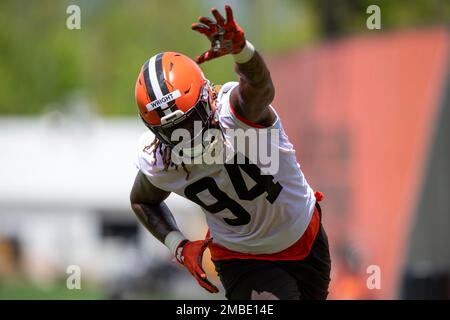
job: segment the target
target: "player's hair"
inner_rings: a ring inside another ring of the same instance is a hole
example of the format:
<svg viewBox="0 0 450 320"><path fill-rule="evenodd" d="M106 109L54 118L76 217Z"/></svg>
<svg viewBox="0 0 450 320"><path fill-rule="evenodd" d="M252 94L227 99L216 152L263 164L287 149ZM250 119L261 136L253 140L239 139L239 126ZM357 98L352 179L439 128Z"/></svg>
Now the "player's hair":
<svg viewBox="0 0 450 320"><path fill-rule="evenodd" d="M171 159L172 149L171 147L164 144L155 136L154 140L148 145L144 147L143 152L152 153L154 161L156 165L157 159L157 151L161 155L165 171L168 171L169 167L175 167L176 170L178 170L179 165L175 164ZM216 100L219 92L222 86L220 85L213 85L212 88L213 100ZM188 180L190 175L190 171L186 166L184 162L182 162L181 165L183 169L186 173L185 179Z"/></svg>
<svg viewBox="0 0 450 320"><path fill-rule="evenodd" d="M168 167L174 167L177 171L179 166L172 161L171 158L172 148L164 144L155 136L154 140L152 141L150 145L145 146L143 150L145 152L151 152L153 156L153 159L156 164L157 160L157 151L161 155L165 171L168 171ZM186 180L188 180L190 173L183 161L181 165L183 169L186 173Z"/></svg>

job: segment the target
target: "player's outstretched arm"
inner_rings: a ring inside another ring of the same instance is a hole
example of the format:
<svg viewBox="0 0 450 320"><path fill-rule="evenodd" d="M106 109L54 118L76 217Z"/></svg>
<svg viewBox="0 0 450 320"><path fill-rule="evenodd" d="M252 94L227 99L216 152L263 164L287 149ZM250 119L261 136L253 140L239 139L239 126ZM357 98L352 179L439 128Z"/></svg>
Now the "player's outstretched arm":
<svg viewBox="0 0 450 320"><path fill-rule="evenodd" d="M272 125L276 119L274 112L269 106L273 100L275 92L268 68L260 54L256 50L251 58L248 62L242 63L236 63L235 69L240 77L239 86L235 88L231 94L231 103L235 111L244 118L252 122L266 127Z"/></svg>
<svg viewBox="0 0 450 320"><path fill-rule="evenodd" d="M200 63L228 54L232 54L236 63L235 69L240 77L240 82L238 87L234 89L231 95L231 103L235 111L241 116L249 121L260 125L267 126L271 125L275 121L276 117L272 109L267 107L272 102L275 93L269 70L260 54L256 51L251 43L245 39L244 32L234 19L232 11L230 6L225 5L226 16L226 20L214 7L211 11L216 21L206 17L199 17L199 23L192 24L192 29L205 35L211 41L211 48L195 59Z"/></svg>
<svg viewBox="0 0 450 320"><path fill-rule="evenodd" d="M130 195L131 207L143 225L160 241L165 244L176 258L178 262L185 266L203 288L212 293L218 292L218 289L207 279L206 274L202 267L202 260L203 254L210 242L205 240L190 241L180 232L173 216L170 210L164 202L170 193L160 189L153 185L140 170L135 179Z"/></svg>

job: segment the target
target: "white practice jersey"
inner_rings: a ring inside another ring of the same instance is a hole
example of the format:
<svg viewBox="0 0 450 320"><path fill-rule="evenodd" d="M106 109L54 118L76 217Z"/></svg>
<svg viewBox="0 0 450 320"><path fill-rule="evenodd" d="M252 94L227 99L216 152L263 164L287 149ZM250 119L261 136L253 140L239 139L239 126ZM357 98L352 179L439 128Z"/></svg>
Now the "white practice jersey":
<svg viewBox="0 0 450 320"><path fill-rule="evenodd" d="M138 153L138 167L145 174L152 184L163 190L174 192L197 203L202 207L214 242L234 251L252 254L269 254L281 251L298 241L308 226L314 211L315 201L314 192L308 184L297 162L295 152L285 133L278 115L274 124L270 128L255 129L241 121L236 117L230 105L230 93L237 82L231 82L222 86L217 102L217 119L224 134L222 139L217 142L227 146L231 144L226 129L252 129L263 134L272 128L278 130L277 141L268 139L271 148L278 152L278 160L277 170L273 170L268 174L260 169L258 161L252 161L246 164L189 164L185 166L191 173L186 181L186 172L180 167L170 167L166 172L159 151L155 163L152 151L143 149L153 141L150 133L144 133L141 138Z"/></svg>

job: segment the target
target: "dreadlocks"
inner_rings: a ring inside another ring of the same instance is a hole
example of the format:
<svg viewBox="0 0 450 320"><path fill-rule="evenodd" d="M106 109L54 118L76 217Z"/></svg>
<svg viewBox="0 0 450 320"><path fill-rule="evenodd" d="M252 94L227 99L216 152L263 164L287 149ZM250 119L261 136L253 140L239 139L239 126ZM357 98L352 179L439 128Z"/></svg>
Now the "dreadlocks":
<svg viewBox="0 0 450 320"><path fill-rule="evenodd" d="M172 149L170 146L164 145L155 135L155 137L151 144L144 147L143 152L152 153L154 162L157 163L157 151L161 155L165 171L168 171L169 167L175 167L176 170L178 170L179 165L175 164L171 159ZM216 100L219 92L222 86L220 85L212 85L213 100ZM190 176L190 172L186 166L184 162L182 162L181 165L186 174L185 180L188 180Z"/></svg>
<svg viewBox="0 0 450 320"><path fill-rule="evenodd" d="M179 166L172 161L171 158L172 149L169 146L165 145L155 137L153 141L152 141L150 145L144 147L143 151L146 152L151 152L153 156L153 159L156 164L157 160L157 151L162 157L165 172L166 171L168 171L169 167L174 167L177 171ZM186 178L184 179L188 180L190 175L190 171L187 168L184 162L182 162L181 165L183 169L186 173ZM148 150L153 149L150 151Z"/></svg>

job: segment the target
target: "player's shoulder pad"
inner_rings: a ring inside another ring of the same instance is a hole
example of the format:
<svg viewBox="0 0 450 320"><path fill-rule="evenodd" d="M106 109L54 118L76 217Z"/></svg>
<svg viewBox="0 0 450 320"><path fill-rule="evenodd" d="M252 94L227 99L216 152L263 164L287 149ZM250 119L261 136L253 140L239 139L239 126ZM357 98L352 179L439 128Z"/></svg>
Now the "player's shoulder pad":
<svg viewBox="0 0 450 320"><path fill-rule="evenodd" d="M137 158L137 167L147 175L153 172L158 170L158 164L163 163L160 161L155 161L154 156L152 151L153 147L149 147L154 139L154 135L148 130L140 136L138 143ZM158 160L159 160L160 156L158 152L155 155Z"/></svg>
<svg viewBox="0 0 450 320"><path fill-rule="evenodd" d="M220 101L222 99L223 95L225 95L230 92L230 90L234 87L239 84L238 82L234 81L230 82L228 82L222 85L222 86L218 94L218 100Z"/></svg>

